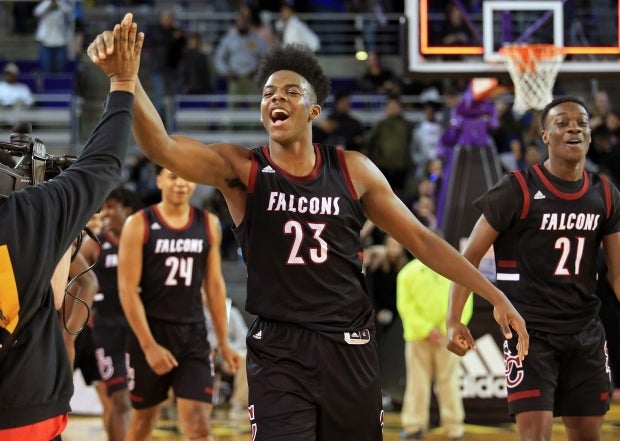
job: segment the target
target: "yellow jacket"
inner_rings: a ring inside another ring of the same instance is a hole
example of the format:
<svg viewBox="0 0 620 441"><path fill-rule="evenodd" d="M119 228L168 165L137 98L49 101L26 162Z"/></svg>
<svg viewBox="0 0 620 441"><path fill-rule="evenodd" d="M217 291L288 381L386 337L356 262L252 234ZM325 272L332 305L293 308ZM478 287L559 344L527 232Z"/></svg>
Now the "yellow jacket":
<svg viewBox="0 0 620 441"><path fill-rule="evenodd" d="M434 328L440 329L442 333L446 335L446 318L448 307L450 280L438 274L426 266L419 259L414 259L405 265L397 275L397 309L403 325L405 341L418 340L425 340ZM462 322L467 324L471 318L473 311L473 296L470 294L463 311Z"/></svg>

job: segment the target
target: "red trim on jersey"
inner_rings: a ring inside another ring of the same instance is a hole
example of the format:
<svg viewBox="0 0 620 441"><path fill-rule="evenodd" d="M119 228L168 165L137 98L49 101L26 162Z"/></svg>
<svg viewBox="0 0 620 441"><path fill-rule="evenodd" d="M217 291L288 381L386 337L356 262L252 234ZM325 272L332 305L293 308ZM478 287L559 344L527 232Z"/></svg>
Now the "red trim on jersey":
<svg viewBox="0 0 620 441"><path fill-rule="evenodd" d="M208 243L211 244L213 239L212 240L212 236L211 229L209 219L209 211L207 210L203 210L204 214L205 223L205 227Z"/></svg>
<svg viewBox="0 0 620 441"><path fill-rule="evenodd" d="M517 268L517 264L516 260L498 260L497 263L497 267L506 268Z"/></svg>
<svg viewBox="0 0 620 441"><path fill-rule="evenodd" d="M520 216L520 219L525 219L529 211L530 204L530 200L528 188L524 178L521 172L517 170L512 172L516 178L521 188L523 196L523 204Z"/></svg>
<svg viewBox="0 0 620 441"><path fill-rule="evenodd" d="M338 159L346 181L347 186L354 200L359 200L359 196L356 191L353 184L344 156L344 149L338 146L336 149Z"/></svg>
<svg viewBox="0 0 620 441"><path fill-rule="evenodd" d="M135 402L144 402L144 397L136 395L132 393L130 393L130 399Z"/></svg>
<svg viewBox="0 0 620 441"><path fill-rule="evenodd" d="M604 177L600 176L601 180L603 184L604 194L604 199L606 210L606 217L608 220L611 214L612 206L611 190L608 181Z"/></svg>
<svg viewBox="0 0 620 441"><path fill-rule="evenodd" d="M322 156L320 150L316 144L312 144L315 154L316 161L314 166L312 170L308 175L302 176L296 176L289 173L275 164L273 160L270 155L269 147L262 147L263 152L271 165L280 173L288 178L299 182L310 181L317 177L321 169L323 161Z"/></svg>
<svg viewBox="0 0 620 441"><path fill-rule="evenodd" d="M581 198L585 194L589 187L589 176L584 169L583 176L583 183L582 187L578 192L574 193L566 193L562 192L556 188L552 184L541 169L539 164L536 164L532 167L538 176L542 181L546 188L550 191L557 197L567 200L575 200Z"/></svg>
<svg viewBox="0 0 620 441"><path fill-rule="evenodd" d="M251 152L251 164L250 175L248 180L247 189L247 193L253 193L255 186L256 181L258 172L258 162L255 153ZM262 148L263 149L267 148L264 145Z"/></svg>
<svg viewBox="0 0 620 441"><path fill-rule="evenodd" d="M106 386L112 386L118 384L125 383L126 381L126 377L122 376L118 376L120 377L114 377L106 381L105 382Z"/></svg>
<svg viewBox="0 0 620 441"><path fill-rule="evenodd" d="M605 401L609 399L610 397L610 393L608 392L602 392L600 395L600 397L601 401Z"/></svg>
<svg viewBox="0 0 620 441"><path fill-rule="evenodd" d="M57 416L35 423L18 427L5 429L0 429L0 440L7 441L41 440L49 440L53 439L62 433L66 427L68 420L68 414L62 414Z"/></svg>
<svg viewBox="0 0 620 441"><path fill-rule="evenodd" d="M110 233L108 230L103 230L103 235L105 236L106 240L113 244L116 247L118 247L119 243L118 242L118 238Z"/></svg>
<svg viewBox="0 0 620 441"><path fill-rule="evenodd" d="M144 231L144 235L143 244L144 244L148 243L150 232L150 227L148 224L148 217L145 211L143 210L142 210L138 213L142 216L145 226Z"/></svg>
<svg viewBox="0 0 620 441"><path fill-rule="evenodd" d="M508 399L507 400L508 402L512 402L517 400L536 397L540 397L541 393L540 389L536 389L532 390L527 390L519 392L512 393L508 395Z"/></svg>
<svg viewBox="0 0 620 441"><path fill-rule="evenodd" d="M193 206L190 206L190 211L188 220L186 224L178 228L172 227L165 219L159 209L157 205L153 205L153 211L157 219L167 228L173 231L184 231L192 225L195 214L195 210ZM150 230L150 225L149 228Z"/></svg>

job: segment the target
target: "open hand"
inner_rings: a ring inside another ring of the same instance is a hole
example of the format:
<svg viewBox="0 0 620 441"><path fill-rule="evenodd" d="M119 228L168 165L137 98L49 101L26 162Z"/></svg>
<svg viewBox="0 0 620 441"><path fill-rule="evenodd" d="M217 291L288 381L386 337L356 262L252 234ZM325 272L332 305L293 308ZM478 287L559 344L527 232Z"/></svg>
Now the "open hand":
<svg viewBox="0 0 620 441"><path fill-rule="evenodd" d="M99 34L87 48L87 54L92 61L109 77L111 82L135 82L139 68L141 52L144 40L144 32L137 33L137 24L133 22L133 14L127 12L120 24L115 25L113 31L108 30Z"/></svg>

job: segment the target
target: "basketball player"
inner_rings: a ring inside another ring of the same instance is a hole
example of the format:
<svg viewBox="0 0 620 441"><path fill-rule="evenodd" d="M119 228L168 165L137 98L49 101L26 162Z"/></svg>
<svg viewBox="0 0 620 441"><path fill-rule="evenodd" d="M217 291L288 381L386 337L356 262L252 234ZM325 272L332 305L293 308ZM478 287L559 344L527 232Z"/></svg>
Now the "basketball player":
<svg viewBox="0 0 620 441"><path fill-rule="evenodd" d="M312 143L312 123L321 115L321 105L329 94L329 81L311 50L297 45L276 45L264 56L259 76L262 93L260 118L268 134L269 144L251 150L228 143L205 144L183 136L169 136L144 90L140 89L135 107L136 123L132 129L139 146L155 163L163 164L182 178L219 188L226 199L248 270L246 311L258 316L247 337L247 366L250 416L254 440L329 440L374 441L382 439L383 414L372 305L365 290L360 232L366 216L433 269L483 295L496 306L496 317L509 339L511 325L519 334L520 355L525 356L528 339L525 323L503 294L448 244L423 226L398 198L376 166L362 154ZM108 32L98 35L87 51L95 64L115 56L113 35Z"/></svg>
<svg viewBox="0 0 620 441"><path fill-rule="evenodd" d="M219 220L215 215L191 206L189 201L196 186L168 170L157 166L157 185L161 192L162 201L136 213L128 218L123 229L119 247L118 279L121 304L131 328L127 345L129 390L133 409L126 441L149 440L159 417L160 404L167 399L170 386L176 397L180 425L188 439L210 441L210 418L214 370L204 316L201 289L205 292L207 306L211 312L219 351L235 372L239 363L239 356L229 347L227 337L226 291L221 269L220 249L221 235Z"/></svg>
<svg viewBox="0 0 620 441"><path fill-rule="evenodd" d="M503 177L497 185L474 202L483 213L474 228L464 254L474 264L478 264L490 245L494 247L498 284L527 321L531 337L529 357L519 360L513 340L504 343L509 412L515 414L520 440L551 440L553 416L562 416L569 440L600 440L604 416L609 408L611 384L604 330L597 313L600 303L595 293L597 252L602 241L609 270L609 281L618 297L620 292L620 194L613 184L583 169L591 138L588 113L583 101L573 97L563 97L550 102L541 113L542 139L548 148L549 160ZM473 342L459 316L468 293L463 287L454 286L448 321L453 330L453 346L464 353Z"/></svg>
<svg viewBox="0 0 620 441"><path fill-rule="evenodd" d="M124 441L129 421L130 403L126 380L125 343L130 330L119 300L117 275L118 259L118 244L125 219L143 206L138 197L128 189L119 186L112 191L104 202L100 211L103 224L102 231L97 234L100 245L93 239L87 238L81 246L80 253L93 269L98 281L99 299L94 303L93 326L93 336L96 348L95 352L100 377L105 383L107 394L111 403L109 413L104 420L104 425L110 441Z"/></svg>

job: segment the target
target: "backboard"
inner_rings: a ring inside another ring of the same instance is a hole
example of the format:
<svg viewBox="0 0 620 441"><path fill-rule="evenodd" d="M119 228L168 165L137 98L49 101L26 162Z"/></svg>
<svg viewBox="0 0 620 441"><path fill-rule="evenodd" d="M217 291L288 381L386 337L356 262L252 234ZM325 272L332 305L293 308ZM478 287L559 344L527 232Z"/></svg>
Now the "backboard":
<svg viewBox="0 0 620 441"><path fill-rule="evenodd" d="M477 9L466 9L464 1L455 0L456 10L453 15L461 16L460 26L468 36L468 40L457 44L446 43L443 39L446 34L443 26L449 14L444 5L449 2L430 0L407 0L404 8L408 22L408 51L407 62L409 72L482 75L506 72L505 61L498 51L504 44L519 44L546 43L564 47L566 58L560 69L560 73L588 73L592 74L620 72L620 7L620 0L614 1L586 2L589 6L574 6L576 2L561 0L512 0L506 1L484 0ZM452 29L459 27L453 24Z"/></svg>

